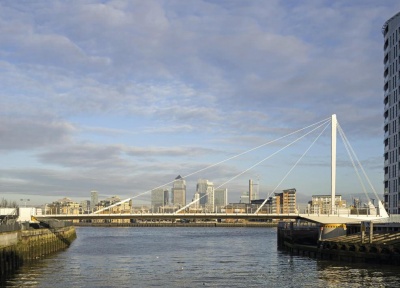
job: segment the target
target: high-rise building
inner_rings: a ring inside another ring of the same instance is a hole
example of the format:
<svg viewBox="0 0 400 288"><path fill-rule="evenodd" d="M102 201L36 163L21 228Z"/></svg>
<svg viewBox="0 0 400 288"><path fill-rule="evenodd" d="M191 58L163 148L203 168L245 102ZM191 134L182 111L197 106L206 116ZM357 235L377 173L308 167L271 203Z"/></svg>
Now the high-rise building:
<svg viewBox="0 0 400 288"><path fill-rule="evenodd" d="M192 206L192 208L196 210L200 208L200 195L197 191L194 195L194 197L192 201L193 202L195 203Z"/></svg>
<svg viewBox="0 0 400 288"><path fill-rule="evenodd" d="M214 200L214 184L211 182L205 179L198 179L198 181L196 187L196 193L198 193L200 197L200 205L205 208L207 212L214 212L215 207Z"/></svg>
<svg viewBox="0 0 400 288"><path fill-rule="evenodd" d="M227 188L220 188L214 190L214 205L217 210L215 211L218 212L219 212L227 206L228 202L228 192Z"/></svg>
<svg viewBox="0 0 400 288"><path fill-rule="evenodd" d="M98 199L98 192L96 191L91 191L91 197L90 206L90 210L92 210L93 212L93 210L98 203L99 202Z"/></svg>
<svg viewBox="0 0 400 288"><path fill-rule="evenodd" d="M179 174L175 179L173 183L172 193L172 204L177 207L182 207L186 205L186 182Z"/></svg>
<svg viewBox="0 0 400 288"><path fill-rule="evenodd" d="M169 199L169 190L165 188L156 188L151 191L151 200L152 212L156 213L159 212L160 212L160 207L166 207L164 206L168 205Z"/></svg>
<svg viewBox="0 0 400 288"><path fill-rule="evenodd" d="M253 196L254 198L253 191L253 183L252 179L249 179L249 193L248 191L249 195L249 202L250 204L253 199L254 201Z"/></svg>
<svg viewBox="0 0 400 288"><path fill-rule="evenodd" d="M400 91L400 87L397 82L400 81L400 58L399 54L400 46L400 12L385 22L382 28L382 32L384 37L384 87L384 167L384 205L389 214L399 214L400 210L399 203L399 180L400 154L400 105L398 96Z"/></svg>

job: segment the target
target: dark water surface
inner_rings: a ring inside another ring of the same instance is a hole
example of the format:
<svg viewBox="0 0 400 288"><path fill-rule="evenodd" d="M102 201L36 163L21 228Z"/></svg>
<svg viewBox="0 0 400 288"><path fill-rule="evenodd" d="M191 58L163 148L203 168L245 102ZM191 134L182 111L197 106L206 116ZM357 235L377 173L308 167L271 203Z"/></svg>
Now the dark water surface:
<svg viewBox="0 0 400 288"><path fill-rule="evenodd" d="M76 227L78 237L68 249L24 267L5 284L10 287L400 287L400 268L387 266L355 265L344 263L322 261L299 256L292 256L277 249L275 228L187 228L183 227L171 228L132 227L128 228L102 228Z"/></svg>

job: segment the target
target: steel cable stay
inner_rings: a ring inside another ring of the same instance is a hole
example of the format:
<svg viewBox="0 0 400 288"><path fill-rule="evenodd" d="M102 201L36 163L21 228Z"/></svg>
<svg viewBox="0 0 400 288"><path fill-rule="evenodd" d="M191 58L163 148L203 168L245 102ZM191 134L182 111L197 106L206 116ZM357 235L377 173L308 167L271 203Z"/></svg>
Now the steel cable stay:
<svg viewBox="0 0 400 288"><path fill-rule="evenodd" d="M324 122L315 128L309 131L296 139L290 143L279 149L273 153L259 161L253 165L239 173L214 189L218 189L232 181L238 177L244 174L274 156L292 145L302 139L306 136L317 130L325 125L330 123L330 119ZM178 213L189 207L199 201L204 197L208 196L208 195L211 191L201 197L195 200L183 207L176 211L175 213Z"/></svg>
<svg viewBox="0 0 400 288"><path fill-rule="evenodd" d="M269 193L269 194L263 202L257 209L254 214L257 214L262 208L265 205L269 198L280 186L289 175L292 171L303 158L313 146L316 142L329 126L330 125L330 121L329 120L327 124L324 128L320 133L314 140L306 150L291 168L282 179L278 184L273 190L273 191Z"/></svg>
<svg viewBox="0 0 400 288"><path fill-rule="evenodd" d="M371 201L369 197L365 186L361 176L360 175L358 169L359 169L360 169L364 177L378 201L382 201L381 200L376 191L370 180L356 154L343 130L338 123L338 129L340 136L341 134L342 139L347 151L357 175L362 187L365 194L369 202ZM353 160L357 161L357 165L356 164ZM356 166L358 165L359 168Z"/></svg>
<svg viewBox="0 0 400 288"><path fill-rule="evenodd" d="M187 178L214 167L236 158L276 142L303 131L315 126L319 125L311 131L314 131L329 122L332 119L329 117L312 124L292 132L273 140L269 141L258 146L250 149L213 164L186 175L181 178ZM151 189L138 194L132 197L125 199L106 207L96 211L91 214L97 214L104 211L117 206L151 192L152 190L164 187L173 183L175 181L174 180L158 186ZM217 189L248 171L258 165L258 163L249 169L243 172L226 182L216 188ZM187 205L186 204L185 208L193 204L191 203ZM307 135L312 132L310 132L305 135ZM265 159L259 162L267 160ZM278 153L279 151L275 152ZM202 196L205 197L206 195Z"/></svg>

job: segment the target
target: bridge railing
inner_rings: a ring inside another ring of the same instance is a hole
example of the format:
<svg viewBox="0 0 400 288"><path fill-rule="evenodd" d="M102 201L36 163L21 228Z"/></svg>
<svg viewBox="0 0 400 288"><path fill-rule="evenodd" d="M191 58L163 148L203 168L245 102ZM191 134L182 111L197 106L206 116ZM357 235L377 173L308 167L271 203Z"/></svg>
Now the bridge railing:
<svg viewBox="0 0 400 288"><path fill-rule="evenodd" d="M309 215L309 216L313 215L324 216L335 216L346 217L367 216L371 216L375 217L380 215L379 212L379 207L351 207L347 208L339 208L332 210L333 209L327 210L322 211L324 212L316 211L310 211L307 209L305 209L305 214Z"/></svg>
<svg viewBox="0 0 400 288"><path fill-rule="evenodd" d="M16 223L2 224L0 226L0 233L8 232L19 231L23 228L22 227L18 222L14 222Z"/></svg>

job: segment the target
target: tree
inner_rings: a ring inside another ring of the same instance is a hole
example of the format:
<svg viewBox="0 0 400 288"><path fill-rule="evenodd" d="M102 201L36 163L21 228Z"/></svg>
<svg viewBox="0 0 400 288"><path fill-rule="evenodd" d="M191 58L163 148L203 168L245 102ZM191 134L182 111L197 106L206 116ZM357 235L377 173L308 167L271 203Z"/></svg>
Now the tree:
<svg viewBox="0 0 400 288"><path fill-rule="evenodd" d="M13 201L11 202L3 198L0 201L0 207L5 208L17 208L19 207L16 201Z"/></svg>

